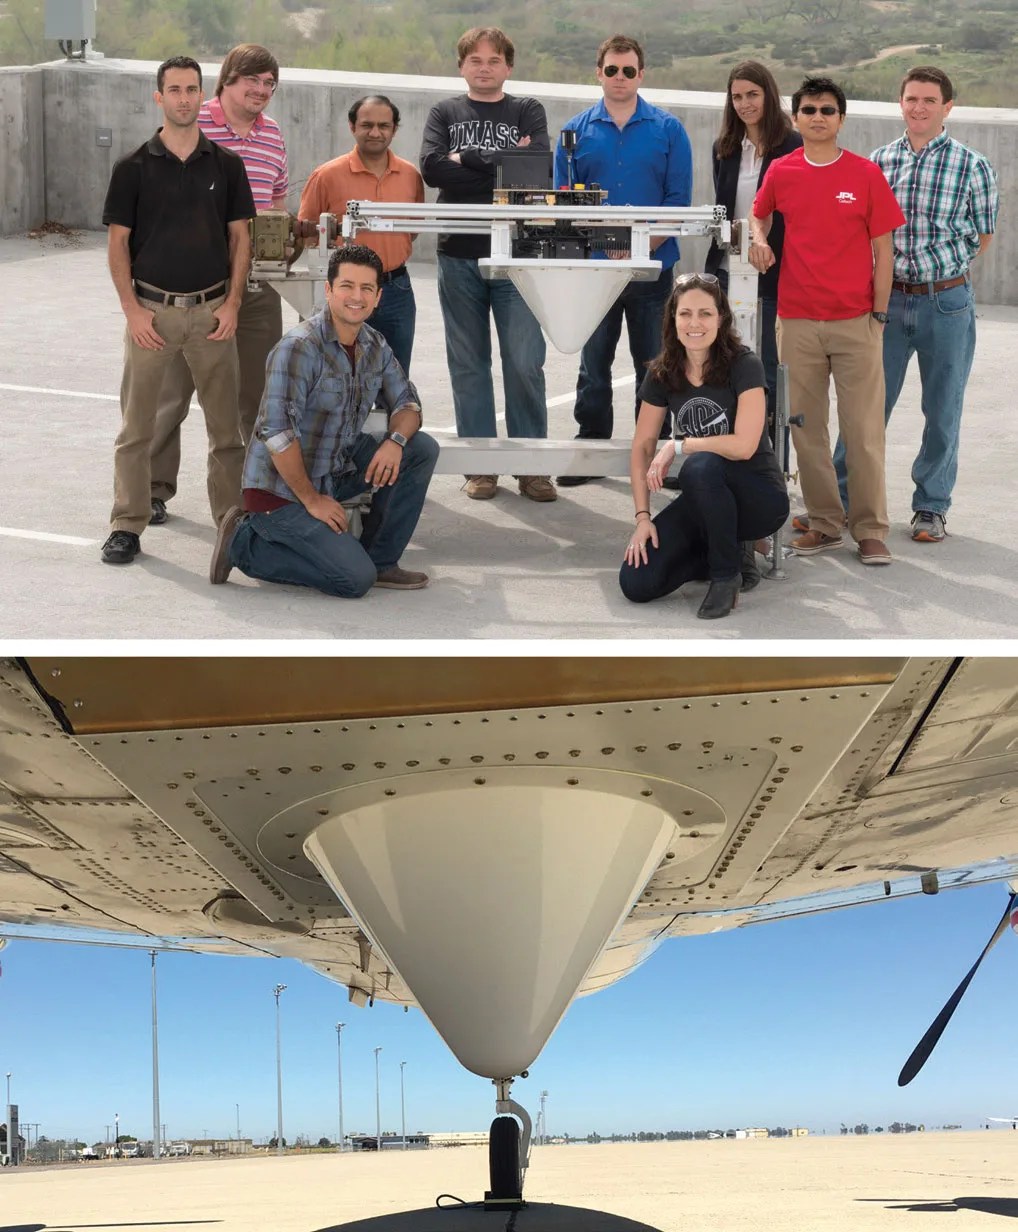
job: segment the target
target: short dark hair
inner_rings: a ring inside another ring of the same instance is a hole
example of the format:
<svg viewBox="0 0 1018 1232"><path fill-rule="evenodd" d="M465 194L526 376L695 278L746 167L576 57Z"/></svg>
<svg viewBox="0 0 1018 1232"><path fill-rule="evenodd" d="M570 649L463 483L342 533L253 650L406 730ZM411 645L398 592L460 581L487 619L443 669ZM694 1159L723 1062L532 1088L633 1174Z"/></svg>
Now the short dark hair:
<svg viewBox="0 0 1018 1232"><path fill-rule="evenodd" d="M203 81L201 68L197 61L190 57L184 56L174 56L164 61L157 70L157 91L162 94L165 75L168 70L177 69L192 70L197 73L199 86L203 85Z"/></svg>
<svg viewBox="0 0 1018 1232"><path fill-rule="evenodd" d="M623 54L634 51L638 60L638 66L641 72L644 68L645 60L643 48L635 38L621 34L614 34L602 42L597 53L597 67L601 68L608 53Z"/></svg>
<svg viewBox="0 0 1018 1232"><path fill-rule="evenodd" d="M251 43L237 45L229 51L222 63L214 95L219 97L224 87L234 84L239 78L269 72L277 84L279 80L279 65L277 59L263 46Z"/></svg>
<svg viewBox="0 0 1018 1232"><path fill-rule="evenodd" d="M816 97L826 93L831 95L836 99L840 113L843 117L847 111L847 102L845 94L842 88L830 78L817 76L805 78L800 87L792 96L792 115L798 114L800 103L804 97Z"/></svg>
<svg viewBox="0 0 1018 1232"><path fill-rule="evenodd" d="M362 244L346 244L334 249L330 257L327 272L327 284L331 288L334 282L341 264L351 264L364 267L370 267L375 270L378 286L382 286L383 268L382 261L376 252Z"/></svg>
<svg viewBox="0 0 1018 1232"><path fill-rule="evenodd" d="M356 124L360 108L367 103L378 103L389 107L392 113L394 128L398 128L400 121L400 113L398 107L386 96L379 94L370 94L361 97L352 104L348 112L348 121L352 127Z"/></svg>
<svg viewBox="0 0 1018 1232"><path fill-rule="evenodd" d="M934 66L917 66L908 70L901 82L899 93L899 100L903 97L906 85L912 81L917 81L940 85L943 103L953 101L954 95L953 85L946 72Z"/></svg>
<svg viewBox="0 0 1018 1232"><path fill-rule="evenodd" d="M467 56L473 53L481 42L487 41L503 56L508 67L512 68L514 64L515 50L513 42L509 36L498 27L475 27L465 32L457 42L457 64L461 66Z"/></svg>

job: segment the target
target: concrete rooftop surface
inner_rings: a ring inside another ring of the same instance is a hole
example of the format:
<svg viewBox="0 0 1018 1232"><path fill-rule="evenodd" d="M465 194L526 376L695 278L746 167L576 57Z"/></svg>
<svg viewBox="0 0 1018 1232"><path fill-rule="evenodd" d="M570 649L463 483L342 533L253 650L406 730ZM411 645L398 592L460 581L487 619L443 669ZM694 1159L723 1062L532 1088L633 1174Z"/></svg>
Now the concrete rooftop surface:
<svg viewBox="0 0 1018 1232"><path fill-rule="evenodd" d="M477 1202L487 1184L487 1152L485 1147L213 1160L121 1161L10 1169L0 1174L1 1232L81 1232L85 1229L116 1228L166 1232L205 1227L221 1232L650 1232L876 1232L907 1232L934 1225L930 1217L948 1215L951 1232L978 1232L1000 1226L999 1217L1018 1217L1015 1136L1009 1131L813 1137L789 1139L549 1146L534 1149L524 1191L529 1207L513 1215L470 1208L439 1210L434 1201L442 1193Z"/></svg>
<svg viewBox="0 0 1018 1232"><path fill-rule="evenodd" d="M373 591L358 601L337 600L300 588L254 582L235 571L226 585L211 587L206 574L215 536L205 495L205 425L196 407L186 421L180 486L166 525L147 529L138 561L124 568L101 564L98 551L108 532L124 322L106 267L103 233L0 239L5 308L0 316L0 398L4 413L0 466L0 636L8 639L354 639L879 639L1010 638L1018 627L1018 546L1009 535L1018 448L1018 419L1012 408L1018 308L979 306L977 359L966 398L959 479L944 543L916 545L909 538L911 466L923 427L915 362L889 429L887 467L893 566L879 569L862 567L849 547L811 560L789 559L785 581L764 580L724 621L706 622L694 618L706 585L693 583L668 599L639 607L623 599L616 576L633 521L628 481L616 478L561 491L557 503L537 505L521 497L508 476L493 502L469 501L455 476L437 475L403 565L430 573L431 586L420 592ZM433 265L412 266L419 313L412 374L421 395L427 428L440 440L456 434ZM570 438L577 358L549 348L546 367L550 438ZM616 366L616 436L631 432L631 367L624 338ZM792 510L803 507L793 487Z"/></svg>

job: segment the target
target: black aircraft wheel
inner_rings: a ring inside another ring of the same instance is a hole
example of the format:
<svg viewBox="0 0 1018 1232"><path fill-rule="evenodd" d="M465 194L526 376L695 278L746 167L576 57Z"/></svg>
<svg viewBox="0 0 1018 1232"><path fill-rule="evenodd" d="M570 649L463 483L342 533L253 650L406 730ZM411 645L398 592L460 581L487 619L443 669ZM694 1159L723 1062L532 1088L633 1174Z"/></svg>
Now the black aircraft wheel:
<svg viewBox="0 0 1018 1232"><path fill-rule="evenodd" d="M498 1116L491 1122L489 1137L489 1162L491 1197L501 1199L517 1199L522 1197L522 1182L520 1162L520 1132L518 1122L512 1116Z"/></svg>

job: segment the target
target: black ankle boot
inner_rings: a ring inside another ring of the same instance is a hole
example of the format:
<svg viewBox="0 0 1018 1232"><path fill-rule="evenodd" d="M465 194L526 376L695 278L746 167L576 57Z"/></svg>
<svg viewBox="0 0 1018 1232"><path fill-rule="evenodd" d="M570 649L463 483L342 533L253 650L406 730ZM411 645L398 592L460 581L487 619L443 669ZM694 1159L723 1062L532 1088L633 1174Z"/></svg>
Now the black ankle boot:
<svg viewBox="0 0 1018 1232"><path fill-rule="evenodd" d="M760 583L761 575L756 561L755 546L755 541L747 541L740 544L741 552L741 591L746 592L752 590Z"/></svg>
<svg viewBox="0 0 1018 1232"><path fill-rule="evenodd" d="M701 619L717 619L727 616L736 606L743 578L741 574L737 574L730 578L710 581L709 588L696 615Z"/></svg>

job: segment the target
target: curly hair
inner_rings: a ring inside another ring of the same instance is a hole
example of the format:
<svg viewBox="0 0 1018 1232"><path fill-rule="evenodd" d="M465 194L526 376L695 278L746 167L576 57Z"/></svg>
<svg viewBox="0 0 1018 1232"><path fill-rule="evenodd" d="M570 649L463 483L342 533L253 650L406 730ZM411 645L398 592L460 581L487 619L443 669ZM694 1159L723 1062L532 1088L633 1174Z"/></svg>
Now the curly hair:
<svg viewBox="0 0 1018 1232"><path fill-rule="evenodd" d="M326 281L331 290L341 264L351 264L357 266L372 268L376 274L378 285L381 286L383 274L383 267L381 259L372 249L360 244L345 244L332 250L328 264Z"/></svg>
<svg viewBox="0 0 1018 1232"><path fill-rule="evenodd" d="M734 327L734 317L728 300L717 279L699 274L684 274L677 279L664 309L662 323L662 350L648 366L650 374L670 390L679 392L690 385L686 371L687 352L678 336L675 319L681 297L692 290L700 290L712 297L719 314L718 334L710 348L703 373L704 384L725 386L728 382L731 366L744 349L741 336Z"/></svg>

